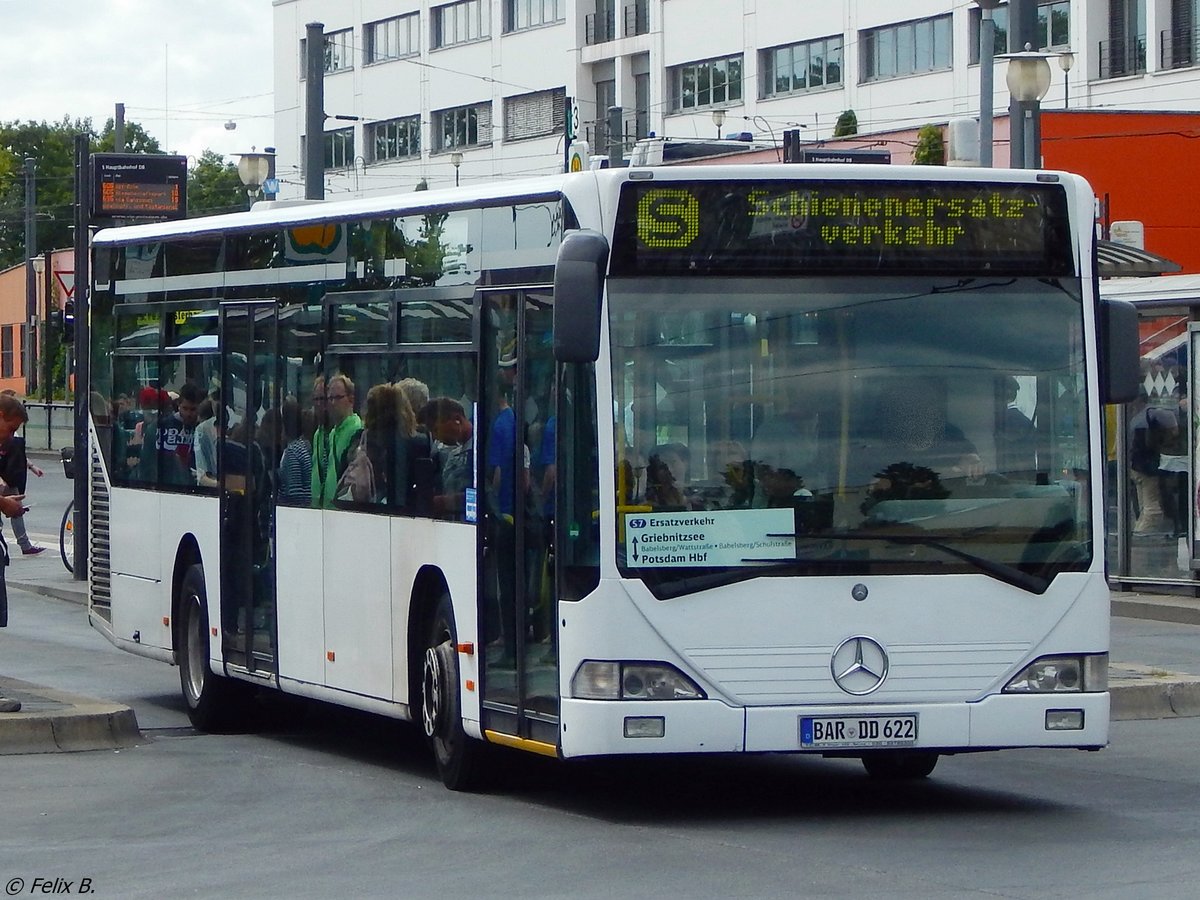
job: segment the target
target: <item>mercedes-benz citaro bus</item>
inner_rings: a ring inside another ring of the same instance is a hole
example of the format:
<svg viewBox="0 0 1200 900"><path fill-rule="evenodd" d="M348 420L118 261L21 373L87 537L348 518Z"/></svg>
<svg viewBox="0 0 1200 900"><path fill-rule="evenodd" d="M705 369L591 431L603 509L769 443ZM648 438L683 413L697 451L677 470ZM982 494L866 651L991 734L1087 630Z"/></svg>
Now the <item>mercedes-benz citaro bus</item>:
<svg viewBox="0 0 1200 900"><path fill-rule="evenodd" d="M342 202L256 208L244 213L108 229L94 235L91 302L91 620L117 647L177 665L192 721L203 730L229 725L251 688L302 695L419 723L450 788L475 784L496 744L563 759L604 755L785 752L860 757L872 776L925 777L941 755L1019 747L1102 748L1108 741L1109 594L1104 579L1101 404L1126 400L1136 388L1136 323L1127 304L1098 299L1091 189L1079 177L1059 172L854 165L759 165L621 169Z"/></svg>

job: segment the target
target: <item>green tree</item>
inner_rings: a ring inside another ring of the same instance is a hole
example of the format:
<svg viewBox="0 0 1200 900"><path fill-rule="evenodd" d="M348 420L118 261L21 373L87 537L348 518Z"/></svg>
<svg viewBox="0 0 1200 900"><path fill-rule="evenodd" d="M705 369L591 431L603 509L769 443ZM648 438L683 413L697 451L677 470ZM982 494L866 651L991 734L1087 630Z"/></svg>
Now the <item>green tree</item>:
<svg viewBox="0 0 1200 900"><path fill-rule="evenodd" d="M109 119L102 134L97 134L90 119L65 118L54 123L32 121L0 123L0 269L15 264L24 259L24 226L25 212L24 159L31 158L35 161L36 218L38 237L35 251L72 246L73 236L75 187L74 160L76 134L87 134L91 153L111 151L115 143L114 122ZM128 152L160 153L159 143L136 123L126 123L125 138Z"/></svg>
<svg viewBox="0 0 1200 900"><path fill-rule="evenodd" d="M25 258L24 229L25 210L24 159L31 158L35 161L36 218L38 238L37 252L44 248L71 246L72 237L74 186L74 136L81 131L94 137L90 120L64 120L51 124L44 122L14 122L0 124L0 146L11 158L12 164L0 173L0 268L13 265Z"/></svg>
<svg viewBox="0 0 1200 900"><path fill-rule="evenodd" d="M235 164L226 161L222 155L207 149L188 173L188 213L190 217L246 210L249 200L245 188L242 184Z"/></svg>
<svg viewBox="0 0 1200 900"><path fill-rule="evenodd" d="M135 122L126 122L122 153L162 153L158 140L147 133L142 126ZM111 118L106 121L104 130L93 144L93 152L114 152L115 144L115 120Z"/></svg>
<svg viewBox="0 0 1200 900"><path fill-rule="evenodd" d="M945 165L945 151L943 137L941 128L932 124L926 124L919 129L916 144L913 155L913 163L917 165Z"/></svg>
<svg viewBox="0 0 1200 900"><path fill-rule="evenodd" d="M840 114L835 124L833 132L833 137L842 137L854 135L858 133L858 124L856 115L853 110L847 110Z"/></svg>

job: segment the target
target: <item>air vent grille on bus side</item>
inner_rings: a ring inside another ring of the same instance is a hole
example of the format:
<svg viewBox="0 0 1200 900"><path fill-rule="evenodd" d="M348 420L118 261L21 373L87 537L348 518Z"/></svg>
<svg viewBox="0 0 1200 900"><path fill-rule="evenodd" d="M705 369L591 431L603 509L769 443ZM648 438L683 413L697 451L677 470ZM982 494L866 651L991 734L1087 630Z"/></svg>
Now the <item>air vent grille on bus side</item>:
<svg viewBox="0 0 1200 900"><path fill-rule="evenodd" d="M91 608L111 622L110 505L109 493L105 481L101 457L95 441L91 441L91 486L89 532L89 571Z"/></svg>

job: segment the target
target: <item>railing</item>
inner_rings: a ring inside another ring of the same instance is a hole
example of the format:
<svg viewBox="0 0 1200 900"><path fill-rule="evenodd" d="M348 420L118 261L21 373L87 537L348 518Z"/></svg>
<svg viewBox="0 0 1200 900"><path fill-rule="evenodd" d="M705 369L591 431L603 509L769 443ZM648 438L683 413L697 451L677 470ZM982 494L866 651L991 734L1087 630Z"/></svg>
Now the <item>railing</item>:
<svg viewBox="0 0 1200 900"><path fill-rule="evenodd" d="M1162 31L1160 35L1160 65L1162 69L1173 69L1191 67L1200 59L1200 29L1191 28L1185 29L1174 28Z"/></svg>
<svg viewBox="0 0 1200 900"><path fill-rule="evenodd" d="M635 0L635 3L627 4L624 8L624 33L626 37L645 34L649 32L649 19L648 0Z"/></svg>
<svg viewBox="0 0 1200 900"><path fill-rule="evenodd" d="M627 112L623 117L621 146L623 155L628 156L636 140L648 136L649 110L638 110L631 115ZM608 139L609 132L606 121L601 121L585 127L585 138L589 141L593 155L607 156L609 152Z"/></svg>
<svg viewBox="0 0 1200 900"><path fill-rule="evenodd" d="M585 16L585 40L587 45L591 45L611 41L617 37L616 26L615 7L602 7L595 13Z"/></svg>
<svg viewBox="0 0 1200 900"><path fill-rule="evenodd" d="M1102 80L1143 73L1146 71L1146 42L1144 36L1129 38L1122 37L1099 42L1099 63L1098 78Z"/></svg>
<svg viewBox="0 0 1200 900"><path fill-rule="evenodd" d="M33 401L28 401L24 403L29 419L23 430L27 448L33 450L54 450L74 444L74 408L71 402L55 402L49 403Z"/></svg>

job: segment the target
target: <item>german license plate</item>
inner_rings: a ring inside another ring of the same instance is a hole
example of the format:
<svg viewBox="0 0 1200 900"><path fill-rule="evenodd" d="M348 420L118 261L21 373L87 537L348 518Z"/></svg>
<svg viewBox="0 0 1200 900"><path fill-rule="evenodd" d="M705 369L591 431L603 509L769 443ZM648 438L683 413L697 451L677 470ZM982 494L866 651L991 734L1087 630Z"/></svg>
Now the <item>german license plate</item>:
<svg viewBox="0 0 1200 900"><path fill-rule="evenodd" d="M799 721L800 746L804 749L829 749L899 747L913 746L916 742L918 718L916 714L872 715L801 717Z"/></svg>

